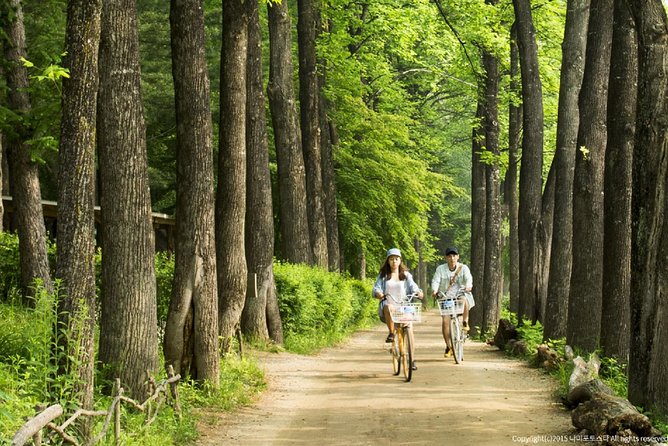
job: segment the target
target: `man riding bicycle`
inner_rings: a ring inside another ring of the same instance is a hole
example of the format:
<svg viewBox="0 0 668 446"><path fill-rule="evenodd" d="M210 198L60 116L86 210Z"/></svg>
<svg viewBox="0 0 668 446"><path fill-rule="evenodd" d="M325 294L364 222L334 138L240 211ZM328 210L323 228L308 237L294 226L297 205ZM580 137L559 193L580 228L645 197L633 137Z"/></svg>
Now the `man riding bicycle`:
<svg viewBox="0 0 668 446"><path fill-rule="evenodd" d="M468 331L469 310L475 305L471 292L473 285L473 279L470 270L467 265L458 262L459 258L458 248L454 247L448 247L445 253L446 259L446 263L437 267L431 283L432 294L435 298L439 291L448 296L457 296L463 292L465 297L463 317L463 330ZM442 332L446 345L444 356L447 357L452 356L453 348L450 336L450 316L442 315Z"/></svg>

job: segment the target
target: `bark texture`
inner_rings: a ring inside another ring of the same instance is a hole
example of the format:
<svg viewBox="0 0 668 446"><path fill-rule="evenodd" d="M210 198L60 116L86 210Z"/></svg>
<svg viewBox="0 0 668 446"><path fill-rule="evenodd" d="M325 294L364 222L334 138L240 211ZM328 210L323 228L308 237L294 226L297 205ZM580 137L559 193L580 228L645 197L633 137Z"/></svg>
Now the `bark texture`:
<svg viewBox="0 0 668 446"><path fill-rule="evenodd" d="M220 108L221 112L218 186L216 200L216 246L218 275L219 317L219 330L222 340L222 351L229 351L230 341L238 329L246 295L247 283L247 271L245 251L246 178L246 70L248 37L247 22L247 12L245 2L237 0L223 0L223 40L221 58L221 91Z"/></svg>
<svg viewBox="0 0 668 446"><path fill-rule="evenodd" d="M589 20L589 0L568 0L566 22L562 47L562 60L558 114L557 145L553 162L556 169L554 216L546 308L544 319L544 340L565 337L568 317L568 302L572 261L573 211L572 207L573 183L579 116L578 101L584 70L584 60L586 48L587 25Z"/></svg>
<svg viewBox="0 0 668 446"><path fill-rule="evenodd" d="M201 0L171 0L170 12L172 63L172 73L174 82L176 114L176 159L177 163L176 190L176 240L174 280L163 345L166 365L173 365L175 372L199 381L207 381L214 386L218 385L220 372L217 317L218 307L214 222L213 136L210 108L210 89L207 69L203 5Z"/></svg>
<svg viewBox="0 0 668 446"><path fill-rule="evenodd" d="M64 66L70 69L70 77L63 79L61 134L59 153L59 171L57 267L56 276L62 280L59 296L58 310L59 328L67 330L69 339L59 339L59 343L74 361L67 364L62 372L77 374L81 379L75 386L76 398L79 406L89 410L93 407L96 311L95 230L94 206L95 188L95 158L96 142L95 137L97 93L99 84L98 65L102 4L101 0L73 0L68 2Z"/></svg>
<svg viewBox="0 0 668 446"><path fill-rule="evenodd" d="M246 129L248 158L246 228L245 240L248 271L248 285L245 303L241 319L241 327L244 334L250 337L266 340L271 336L275 342L282 343L282 331L270 333L267 321L268 305L276 306L271 311L278 312L275 293L273 267L274 229L271 182L265 112L265 97L263 92L262 47L258 2L248 1L248 53L247 76L247 125Z"/></svg>
<svg viewBox="0 0 668 446"><path fill-rule="evenodd" d="M604 241L602 303L602 318L600 342L604 355L617 358L622 363L628 362L630 335L630 317L628 309L630 305L631 263L631 225L632 167L633 147L635 140L635 129L637 90L637 38L631 14L624 0L615 0L613 32L608 102L608 136L605 160L604 197Z"/></svg>
<svg viewBox="0 0 668 446"><path fill-rule="evenodd" d="M518 322L522 323L523 318L536 319L538 295L538 239L538 227L541 216L542 173L543 157L543 119L542 86L539 74L536 35L532 17L530 0L513 0L518 40L522 85L523 121L522 156L519 187L518 236L520 256L520 292Z"/></svg>
<svg viewBox="0 0 668 446"><path fill-rule="evenodd" d="M304 160L302 152L299 122L295 104L295 95L292 81L293 69L291 50L291 21L288 12L288 1L268 5L269 34L270 38L270 75L268 87L268 93L275 139L278 173L280 212L280 233L281 237L280 252L283 259L293 263L312 264L312 253L310 245L306 200L306 186Z"/></svg>
<svg viewBox="0 0 668 446"><path fill-rule="evenodd" d="M481 330L483 335L494 330L498 324L501 308L500 301L502 293L502 277L501 250L502 246L501 235L501 213L499 167L497 163L485 165L486 189L485 258L484 268L483 311ZM483 64L485 72L485 106L484 123L486 150L496 157L500 155L499 140L498 101L499 82L498 59L487 51L483 51Z"/></svg>
<svg viewBox="0 0 668 446"><path fill-rule="evenodd" d="M646 1L635 0L630 3L638 32L639 52L638 104L636 126L636 136L633 157L632 230L631 321L632 336L629 363L629 399L634 404L668 413L668 344L668 332L665 325L665 316L668 309L668 226L665 217L668 206L668 122L668 68L665 62L668 58L668 26L664 6L660 0Z"/></svg>
<svg viewBox="0 0 668 446"><path fill-rule="evenodd" d="M328 251L325 215L322 173L321 130L319 107L320 94L319 89L316 59L316 40L318 33L317 25L319 18L318 0L298 0L298 21L299 85L302 146L306 171L306 179L308 218L310 241L313 254L313 264L324 268L328 268Z"/></svg>
<svg viewBox="0 0 668 446"><path fill-rule="evenodd" d="M475 308L470 314L470 325L474 331L476 326L481 328L484 314L481 309L484 304L485 245L486 214L486 187L485 166L481 161L481 151L485 141L484 130L480 122L484 115L484 104L479 99L476 115L476 122L472 131L472 176L471 231L471 270L474 285L472 293L476 301L483 304Z"/></svg>
<svg viewBox="0 0 668 446"><path fill-rule="evenodd" d="M603 204L604 162L607 139L607 106L612 30L613 0L592 0L588 30L584 77L579 99L580 123L578 132L573 191L573 260L570 286L567 337L569 345L580 348L587 352L593 352L600 344L603 266Z"/></svg>
<svg viewBox="0 0 668 446"><path fill-rule="evenodd" d="M509 106L509 127L508 131L509 137L509 162L505 178L505 198L508 208L509 232L510 282L510 310L517 314L519 307L519 265L520 259L518 233L518 208L517 177L519 161L519 149L521 142L521 132L522 110L521 104L512 101ZM519 51L517 45L516 27L513 26L511 32L510 57L511 64L510 69L511 83L510 87L513 95L517 95L517 102L521 93L519 75Z"/></svg>
<svg viewBox="0 0 668 446"><path fill-rule="evenodd" d="M17 128L16 135L6 138L8 163L11 174L10 181L14 207L17 232L19 240L19 253L22 291L25 298L35 294L31 289L37 279L50 293L53 289L47 256L46 237L41 200L38 166L31 158L30 147L25 141L32 137L31 132L25 122L21 121L16 124ZM20 119L27 118L31 111L31 102L27 91L29 84L27 69L20 60L27 57L23 11L20 0L8 0L3 7L1 21L6 38L3 45L5 58L8 62L5 72L7 83L7 105Z"/></svg>
<svg viewBox="0 0 668 446"><path fill-rule="evenodd" d="M107 366L110 379L118 376L127 393L139 398L146 396L145 380L146 372L155 373L158 367L156 288L154 260L154 239L148 178L145 127L140 83L139 48L135 0L108 0L103 5L99 66L115 68L100 71L97 129L101 186L102 250L102 304L100 332L99 360Z"/></svg>

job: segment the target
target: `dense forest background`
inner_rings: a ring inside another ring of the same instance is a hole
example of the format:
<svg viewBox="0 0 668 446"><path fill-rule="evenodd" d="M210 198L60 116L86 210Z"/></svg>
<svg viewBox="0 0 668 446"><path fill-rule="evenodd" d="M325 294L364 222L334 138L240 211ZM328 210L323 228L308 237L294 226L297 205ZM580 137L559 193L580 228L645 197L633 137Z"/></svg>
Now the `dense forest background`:
<svg viewBox="0 0 668 446"><path fill-rule="evenodd" d="M584 353L598 350L628 366L630 400L639 405L668 410L667 330L660 320L668 301L665 272L668 232L663 216L666 205L667 30L665 5L660 1L584 0L430 0L357 2L305 0L277 3L197 0L23 1L0 1L3 57L1 71L2 192L12 196L12 220L6 224L19 238L20 286L26 305L36 280L50 293L57 277L58 324L81 344L79 360L59 365L62 371L84 364L83 406L89 405L96 356L108 376L117 376L139 394L144 370L158 370L160 346L166 363L197 380L218 382L220 351L229 351L236 333L282 343L286 303L275 290L274 261L308 266L363 280L375 277L389 247L398 247L423 289L447 246L457 245L474 273L476 308L470 317L479 335L495 332L505 294L519 325L542 323L545 339L562 339ZM159 346L152 211L175 216L173 287ZM58 201L55 260L49 264L41 203L42 199ZM101 245L101 265L95 266L96 244ZM96 221L94 204L102 208Z"/></svg>

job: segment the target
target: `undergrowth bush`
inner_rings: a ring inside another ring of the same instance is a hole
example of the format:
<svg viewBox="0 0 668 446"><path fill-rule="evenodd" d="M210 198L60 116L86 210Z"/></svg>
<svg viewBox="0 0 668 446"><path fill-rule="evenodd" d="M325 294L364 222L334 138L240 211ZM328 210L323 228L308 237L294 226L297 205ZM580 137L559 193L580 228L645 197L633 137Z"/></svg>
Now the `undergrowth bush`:
<svg viewBox="0 0 668 446"><path fill-rule="evenodd" d="M604 356L600 350L590 355L576 350L573 354L589 361L594 354L600 359L599 379L609 387L618 397L627 398L628 392L628 378L626 365L620 362L616 358ZM540 322L532 325L530 320L524 320L523 326L517 328L519 338L526 343L528 353L522 358L538 367L537 349L539 345L544 343L557 353L558 357L565 358L566 339L562 338L554 340L543 341L543 328ZM569 381L574 368L573 361L561 361L555 369L549 372L558 381L557 398L565 400L569 391ZM652 421L653 425L663 433L668 433L668 416L644 412ZM511 313L505 305L502 311L502 317L507 319L517 326L517 314Z"/></svg>
<svg viewBox="0 0 668 446"><path fill-rule="evenodd" d="M370 325L376 314L377 302L370 298L371 284L332 273L320 268L314 268L303 265L295 265L276 262L274 272L286 349L297 352L310 352L343 339L352 332L361 327Z"/></svg>

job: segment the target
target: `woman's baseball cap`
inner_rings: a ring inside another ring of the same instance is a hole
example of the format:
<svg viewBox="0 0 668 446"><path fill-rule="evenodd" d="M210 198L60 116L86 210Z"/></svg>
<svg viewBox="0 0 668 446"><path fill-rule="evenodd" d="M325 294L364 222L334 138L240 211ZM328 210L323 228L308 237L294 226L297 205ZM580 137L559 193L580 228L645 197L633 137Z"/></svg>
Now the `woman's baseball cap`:
<svg viewBox="0 0 668 446"><path fill-rule="evenodd" d="M387 251L386 258L388 258L391 256L396 256L401 257L401 253L399 249L397 248L392 248Z"/></svg>

